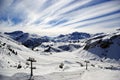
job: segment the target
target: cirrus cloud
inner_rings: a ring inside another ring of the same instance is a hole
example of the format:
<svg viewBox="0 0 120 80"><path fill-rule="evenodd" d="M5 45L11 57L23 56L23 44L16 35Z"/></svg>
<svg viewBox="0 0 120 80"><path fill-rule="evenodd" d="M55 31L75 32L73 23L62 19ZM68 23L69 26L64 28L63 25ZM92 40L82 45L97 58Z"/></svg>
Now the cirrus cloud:
<svg viewBox="0 0 120 80"><path fill-rule="evenodd" d="M0 31L4 31L8 32L9 31L20 30L33 33L37 33L43 35L53 35L69 33L74 31L87 32L93 33L100 32L109 32L117 28L120 28L120 0L0 0Z"/></svg>

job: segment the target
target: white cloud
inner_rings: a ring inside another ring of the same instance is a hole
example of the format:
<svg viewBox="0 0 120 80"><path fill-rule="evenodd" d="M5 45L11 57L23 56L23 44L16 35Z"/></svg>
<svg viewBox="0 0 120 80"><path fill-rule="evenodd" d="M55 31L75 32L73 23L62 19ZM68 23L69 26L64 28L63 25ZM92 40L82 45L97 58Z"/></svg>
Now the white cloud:
<svg viewBox="0 0 120 80"><path fill-rule="evenodd" d="M16 0L16 2L13 2L13 0L3 0L3 4L5 4L1 6L0 11L1 12L0 17L1 17L1 14L5 16L7 17L7 20L3 21L5 20L0 19L0 31L8 31L21 30L33 33L39 33L43 35L54 35L64 33L69 33L74 31L93 32L108 31L112 31L114 27L115 28L116 28L120 27L120 13L117 13L109 15L103 17L95 18L99 16L111 13L115 11L120 11L120 1L118 0L110 1L95 5L90 6L88 7L82 8L78 10L72 12L72 9L73 10L81 6L88 4L93 1L96 1L94 0L80 0L75 3L72 3L72 2L76 0ZM23 21L18 24L14 24L11 19L11 18L15 18L13 17L17 17L23 20ZM65 20L68 20L64 23L62 23L58 25L55 25L47 24L51 21L58 23ZM71 11L71 12L66 14L63 14L69 11ZM96 19L92 19L90 18L94 18ZM90 19L92 20L88 20L86 19ZM87 21L84 21L81 20L85 20ZM80 21L81 21L83 22L77 22ZM71 5L68 4L70 4L71 2ZM38 22L37 24L35 23ZM78 27L77 29L75 28ZM47 2L49 3L46 3Z"/></svg>
<svg viewBox="0 0 120 80"><path fill-rule="evenodd" d="M94 17L95 17L109 13L117 10L120 10L120 4L119 6L120 2L108 2L100 4L90 7L88 7L84 9L84 8L79 10L79 11L74 12L69 15L69 14L67 15L73 17L71 19L73 20L71 20L67 23L66 24L74 23L75 22L80 21Z"/></svg>

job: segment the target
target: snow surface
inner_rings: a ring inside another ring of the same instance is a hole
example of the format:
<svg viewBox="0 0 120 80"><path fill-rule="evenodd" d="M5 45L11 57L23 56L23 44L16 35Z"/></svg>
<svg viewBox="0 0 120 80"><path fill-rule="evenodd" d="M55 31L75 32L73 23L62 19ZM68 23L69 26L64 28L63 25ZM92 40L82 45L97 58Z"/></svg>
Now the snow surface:
<svg viewBox="0 0 120 80"><path fill-rule="evenodd" d="M55 52L51 54L50 53L32 51L31 49L27 48L21 44L15 41L3 34L0 34L0 46L1 44L0 51L0 80L28 80L30 76L30 66L25 63L27 62L26 59L27 59L30 57L31 57L35 58L37 62L33 63L33 67L34 65L36 68L34 71L34 80L120 80L120 62L119 60L109 59L110 58L105 59L105 60L97 55L87 51L88 50L83 50L84 45L86 44L82 43L83 47L80 48L72 52L70 52L66 51L57 53ZM17 51L17 56L8 49L9 47L15 51L16 53ZM88 69L87 71L85 66L87 64L84 62L87 60L91 63L88 63ZM59 66L62 62L64 64L63 69L59 68ZM18 69L17 67L19 63L22 67L23 68ZM57 44L57 46L60 45L62 44ZM4 46L3 43L6 43ZM69 44L67 43L66 43L64 44ZM42 53L42 55L40 54ZM118 33L117 34L118 36ZM110 48L111 50L111 47ZM9 53L11 54L8 54Z"/></svg>

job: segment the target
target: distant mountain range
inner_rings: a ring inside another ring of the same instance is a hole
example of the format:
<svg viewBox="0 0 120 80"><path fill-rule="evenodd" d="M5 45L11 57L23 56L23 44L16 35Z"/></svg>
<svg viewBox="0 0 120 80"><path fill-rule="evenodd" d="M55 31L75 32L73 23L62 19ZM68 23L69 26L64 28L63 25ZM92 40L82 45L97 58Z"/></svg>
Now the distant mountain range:
<svg viewBox="0 0 120 80"><path fill-rule="evenodd" d="M5 34L9 35L9 37L19 42L20 42L27 47L31 48L35 47L39 45L43 42L49 42L50 40L50 38L46 36L41 37L41 36L34 34L25 33L21 31L16 31L9 33L5 32Z"/></svg>
<svg viewBox="0 0 120 80"><path fill-rule="evenodd" d="M87 33L83 33L75 32L70 34L57 36L57 37L40 36L33 34L25 33L21 31L14 31L16 32L7 33L3 33L5 34L0 33L0 38L1 48L2 46L1 50L3 50L2 54L3 53L5 53L4 50L4 47L6 47L5 49L7 49L7 54L12 53L15 55L19 54L15 52L19 51L17 50L22 50L22 47L15 47L16 45L18 46L22 46L24 45L28 47L34 49L31 51L36 52L41 54L45 54L47 53L49 54L61 52L71 52L80 57L84 58L95 59L93 60L100 59L105 59L103 60L109 59L107 60L112 59L119 60L120 58L120 53L119 55L120 49L120 31L117 31L113 33L107 33L109 34L102 33L98 33L91 36L91 35ZM20 41L23 44L19 44ZM7 46L3 46L6 45L7 43ZM26 49L28 48L23 47ZM12 46L14 47L10 47L11 46ZM7 41L4 41L5 40ZM14 43L14 46L13 45Z"/></svg>
<svg viewBox="0 0 120 80"><path fill-rule="evenodd" d="M47 42L51 42L49 41L54 42L61 42L74 41L78 41L78 40L87 38L91 37L91 35L87 33L78 32L74 32L70 34L62 35L62 34L56 37L41 36L37 35L38 34L33 34L25 33L22 31L16 31L12 32L8 32L10 33L6 32L4 33L9 36L11 38L19 42L20 42L27 47L32 48L33 48L40 45L42 43Z"/></svg>
<svg viewBox="0 0 120 80"><path fill-rule="evenodd" d="M89 38L92 36L88 33L78 32L74 32L70 34L62 35L62 34L54 38L53 41L58 42L60 42L73 41L82 39Z"/></svg>

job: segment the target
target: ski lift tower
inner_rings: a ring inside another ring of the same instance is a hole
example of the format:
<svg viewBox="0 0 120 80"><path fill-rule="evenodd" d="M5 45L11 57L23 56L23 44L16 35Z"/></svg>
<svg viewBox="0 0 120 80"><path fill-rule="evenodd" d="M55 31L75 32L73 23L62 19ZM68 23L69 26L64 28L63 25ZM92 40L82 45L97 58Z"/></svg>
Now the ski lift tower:
<svg viewBox="0 0 120 80"><path fill-rule="evenodd" d="M84 61L86 64L86 70L88 70L88 63L90 63L90 62L86 60Z"/></svg>
<svg viewBox="0 0 120 80"><path fill-rule="evenodd" d="M33 69L36 69L36 67L33 67L33 62L37 62L36 61L34 58L28 57L30 58L26 60L29 61L30 61L31 65L30 70L31 68L30 79L28 80L35 80L31 78L34 76L33 75Z"/></svg>

